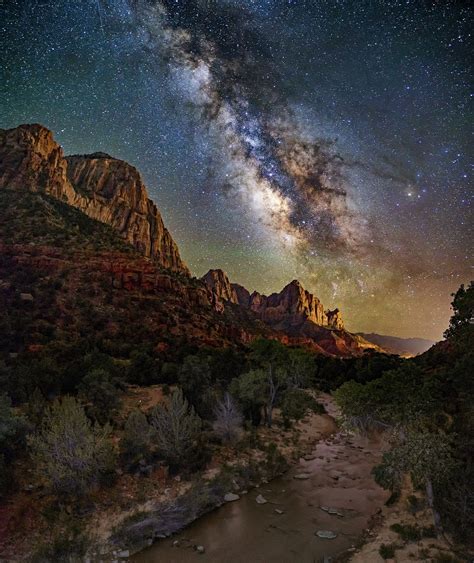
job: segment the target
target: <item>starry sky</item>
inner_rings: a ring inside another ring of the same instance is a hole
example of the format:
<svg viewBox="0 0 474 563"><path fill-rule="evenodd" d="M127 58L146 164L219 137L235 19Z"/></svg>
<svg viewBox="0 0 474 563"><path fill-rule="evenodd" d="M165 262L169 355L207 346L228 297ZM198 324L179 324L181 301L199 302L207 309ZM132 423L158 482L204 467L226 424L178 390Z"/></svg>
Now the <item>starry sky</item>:
<svg viewBox="0 0 474 563"><path fill-rule="evenodd" d="M36 121L52 129L67 154L104 151L137 166L193 274L201 276L211 267L225 269L231 280L265 293L277 291L296 277L328 307L340 307L349 330L439 339L450 317L450 293L472 278L472 87L469 55L472 51L472 12L464 2L411 0L4 0L0 2L0 128Z"/></svg>

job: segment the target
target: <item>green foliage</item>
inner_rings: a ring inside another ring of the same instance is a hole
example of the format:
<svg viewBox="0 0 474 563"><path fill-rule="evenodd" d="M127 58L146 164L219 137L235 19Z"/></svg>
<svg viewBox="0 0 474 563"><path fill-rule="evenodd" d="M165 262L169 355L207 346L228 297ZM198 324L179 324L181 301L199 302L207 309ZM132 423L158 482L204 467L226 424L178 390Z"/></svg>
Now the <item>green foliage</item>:
<svg viewBox="0 0 474 563"><path fill-rule="evenodd" d="M54 492L60 496L82 495L88 492L92 486L109 476L115 467L115 458L114 449L110 439L111 430L109 426L102 427L97 424L93 425L87 417L82 406L75 398L66 396L61 400L56 400L51 407L45 414L41 430L30 438L32 454L40 475L44 476Z"/></svg>
<svg viewBox="0 0 474 563"><path fill-rule="evenodd" d="M445 333L445 338L451 338L455 337L463 339L469 335L472 338L474 318L474 281L471 281L467 289L462 284L453 296L452 307L454 313L451 317L449 327Z"/></svg>
<svg viewBox="0 0 474 563"><path fill-rule="evenodd" d="M134 464L141 459L147 459L150 454L150 449L152 438L152 429L144 413L140 410L136 409L131 412L128 417L124 427L124 432L120 444L120 450L127 463Z"/></svg>
<svg viewBox="0 0 474 563"><path fill-rule="evenodd" d="M324 413L324 407L317 402L310 394L302 389L293 388L286 391L281 402L281 409L282 415L287 424L290 420L297 421L305 417L308 412L312 411L320 414Z"/></svg>
<svg viewBox="0 0 474 563"><path fill-rule="evenodd" d="M159 366L155 359L150 354L143 350L132 351L128 375L128 382L139 385L152 385L160 381L159 374Z"/></svg>
<svg viewBox="0 0 474 563"><path fill-rule="evenodd" d="M418 528L414 526L406 524L395 523L389 527L398 534L402 540L410 542L418 541L422 538L422 534Z"/></svg>
<svg viewBox="0 0 474 563"><path fill-rule="evenodd" d="M244 413L257 425L260 421L260 412L263 407L267 424L271 427L272 419L272 411L276 402L279 398L287 382L287 374L280 368L276 368L273 372L262 369L255 369L235 379L232 383L230 388L232 393L238 398L243 407Z"/></svg>
<svg viewBox="0 0 474 563"><path fill-rule="evenodd" d="M426 378L422 369L414 363L408 363L396 370L385 372L380 378L364 384L349 381L340 387L334 394L337 402L346 416L353 422L362 418L370 418L374 424L380 423L390 426L398 424L406 425L421 418L431 416L442 409L442 398L436 389L431 388L431 382Z"/></svg>
<svg viewBox="0 0 474 563"><path fill-rule="evenodd" d="M215 402L211 387L211 363L209 357L198 355L190 355L185 357L183 362L178 371L178 383L187 399L192 403L201 416L208 418L212 417Z"/></svg>
<svg viewBox="0 0 474 563"><path fill-rule="evenodd" d="M101 368L97 368L86 374L79 387L79 392L81 397L86 404L87 415L96 421L102 424L110 421L116 414L120 408L121 404L119 391L115 382L109 372Z"/></svg>
<svg viewBox="0 0 474 563"><path fill-rule="evenodd" d="M380 556L385 560L394 558L397 547L396 544L381 544L379 551Z"/></svg>
<svg viewBox="0 0 474 563"><path fill-rule="evenodd" d="M167 402L156 405L151 414L151 423L155 431L155 438L159 452L169 465L171 472L181 469L195 469L201 466L205 459L205 449L200 441L202 423L200 419L183 395L182 390L175 390Z"/></svg>
<svg viewBox="0 0 474 563"><path fill-rule="evenodd" d="M33 193L24 190L20 199L17 192L6 189L2 189L0 193L0 214L2 218L0 225L0 237L8 244L28 244L33 241L39 245L56 244L60 241L71 247L98 251L103 250L118 250L129 253L133 252L132 247L120 238L112 228L100 222L90 218L78 210L45 194Z"/></svg>
<svg viewBox="0 0 474 563"><path fill-rule="evenodd" d="M418 432L410 430L396 437L392 449L384 453L382 463L374 469L375 478L380 485L391 490L396 490L400 487L403 474L410 473L416 486L426 486L428 482L441 483L450 475L454 467L454 461L451 440L445 435L437 433L423 432Z"/></svg>

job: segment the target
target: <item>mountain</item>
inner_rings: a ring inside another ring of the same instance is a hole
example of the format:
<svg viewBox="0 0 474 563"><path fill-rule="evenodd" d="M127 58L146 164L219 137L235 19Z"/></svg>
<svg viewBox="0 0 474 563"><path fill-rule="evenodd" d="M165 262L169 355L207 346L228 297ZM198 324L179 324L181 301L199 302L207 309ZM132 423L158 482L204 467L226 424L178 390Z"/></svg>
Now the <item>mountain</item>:
<svg viewBox="0 0 474 563"><path fill-rule="evenodd" d="M53 355L66 343L78 350L83 346L110 350L113 356L128 358L135 350L145 347L164 361L187 347L218 346L241 346L258 337L275 338L287 344L304 346L318 353L339 356L359 355L377 346L345 330L340 310L326 311L319 299L294 280L280 292L266 296L232 283L221 269L210 270L201 280L193 278L180 256L178 248L164 225L158 209L149 198L139 173L134 167L105 153L64 157L63 152L48 129L36 124L0 131L0 302L0 307L5 313L0 323L4 337L1 348L10 354L39 353L46 348Z"/></svg>
<svg viewBox="0 0 474 563"><path fill-rule="evenodd" d="M230 302L235 304L239 304L238 296L227 275L222 269L212 269L207 272L207 274L200 279L213 291L217 294L219 298L225 302Z"/></svg>
<svg viewBox="0 0 474 563"><path fill-rule="evenodd" d="M41 125L33 124L0 131L0 188L18 189L45 193L80 210L90 217L111 226L143 255L150 258L162 267L189 276L190 272L180 257L178 247L165 227L161 216L156 206L148 197L147 191L137 170L127 163L102 153L79 156L64 157L62 148L55 142L51 131Z"/></svg>
<svg viewBox="0 0 474 563"><path fill-rule="evenodd" d="M294 280L285 286L281 292L266 296L255 291L251 293L241 285L231 283L226 273L221 270L210 270L202 279L213 291L217 292L219 298L226 304L237 304L254 313L257 317L274 330L283 335L291 342L311 347L316 350L336 355L351 355L358 354L367 349L379 349L377 345L366 341L362 337L353 335L344 329L343 319L339 310L326 310L318 298L305 289L298 280Z"/></svg>
<svg viewBox="0 0 474 563"><path fill-rule="evenodd" d="M396 354L402 356L415 356L424 353L436 343L430 340L419 338L402 338L377 334L375 333L357 333L366 340L379 346L390 353Z"/></svg>

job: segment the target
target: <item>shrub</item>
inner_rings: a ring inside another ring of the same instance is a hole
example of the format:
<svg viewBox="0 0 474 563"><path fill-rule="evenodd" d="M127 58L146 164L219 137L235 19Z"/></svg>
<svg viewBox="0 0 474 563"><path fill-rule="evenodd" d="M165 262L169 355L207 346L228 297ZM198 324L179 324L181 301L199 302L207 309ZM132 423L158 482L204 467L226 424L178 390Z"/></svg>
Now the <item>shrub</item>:
<svg viewBox="0 0 474 563"><path fill-rule="evenodd" d="M382 544L379 549L379 553L381 557L385 560L387 559L391 559L395 556L396 546L395 544Z"/></svg>
<svg viewBox="0 0 474 563"><path fill-rule="evenodd" d="M124 429L124 433L120 443L120 449L122 454L128 463L136 463L139 459L148 457L150 453L151 435L151 428L144 413L138 409L131 412L127 419Z"/></svg>
<svg viewBox="0 0 474 563"><path fill-rule="evenodd" d="M97 421L103 424L109 421L117 412L122 404L119 396L119 392L110 374L105 369L94 369L87 374L83 379L80 385L79 390L80 394L85 401L89 403L87 406L87 414Z"/></svg>
<svg viewBox="0 0 474 563"><path fill-rule="evenodd" d="M184 397L181 390L175 390L171 396L168 402L157 405L152 412L151 423L156 433L156 439L159 451L169 465L171 471L199 466L203 459L201 454L199 441L201 430L201 420Z"/></svg>
<svg viewBox="0 0 474 563"><path fill-rule="evenodd" d="M416 527L411 525L405 524L396 523L391 526L391 530L395 531L404 541L418 541L421 539L421 535L420 530Z"/></svg>
<svg viewBox="0 0 474 563"><path fill-rule="evenodd" d="M226 393L223 400L219 401L215 411L216 420L214 421L213 426L214 431L221 440L228 443L235 442L240 437L242 430L243 417L235 402L230 394Z"/></svg>
<svg viewBox="0 0 474 563"><path fill-rule="evenodd" d="M87 417L82 406L75 398L67 396L60 400L56 400L51 407L45 414L40 432L30 438L34 461L38 464L38 468L45 477L54 492L60 496L83 495L96 483L108 476L113 471L115 459L113 446L110 439L110 429L108 425L102 427L97 424L93 425Z"/></svg>
<svg viewBox="0 0 474 563"><path fill-rule="evenodd" d="M281 409L282 415L287 426L289 425L289 421L292 420L298 421L305 417L309 410L318 413L324 413L324 407L317 402L314 398L305 391L301 389L291 389L286 391L281 402Z"/></svg>

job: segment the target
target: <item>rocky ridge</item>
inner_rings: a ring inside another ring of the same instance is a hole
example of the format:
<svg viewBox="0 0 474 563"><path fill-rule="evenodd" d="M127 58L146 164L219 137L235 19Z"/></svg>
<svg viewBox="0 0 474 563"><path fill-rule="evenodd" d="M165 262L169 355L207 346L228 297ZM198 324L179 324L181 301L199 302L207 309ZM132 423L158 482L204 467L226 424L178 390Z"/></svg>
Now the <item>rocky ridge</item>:
<svg viewBox="0 0 474 563"><path fill-rule="evenodd" d="M288 344L305 346L315 351L347 356L360 354L367 349L383 350L359 336L353 335L345 329L340 309L326 310L320 300L304 288L298 280L294 280L285 286L281 292L266 296L255 291L251 293L243 286L230 282L226 273L221 270L211 270L201 279L217 296L225 304L237 304L251 312L261 321L281 335L281 339Z"/></svg>
<svg viewBox="0 0 474 563"><path fill-rule="evenodd" d="M64 157L63 150L54 139L51 131L39 124L31 124L7 130L0 130L0 188L25 189L34 192L43 192L79 209L90 217L111 226L142 254L164 268L189 276L189 270L182 260L177 246L166 227L156 206L149 198L139 172L130 164L102 153L80 156Z"/></svg>
<svg viewBox="0 0 474 563"><path fill-rule="evenodd" d="M201 278L224 302L236 303L254 312L261 320L277 329L283 329L298 326L308 321L320 326L343 331L344 325L341 313L338 309L325 311L324 307L319 299L304 288L298 280L294 280L285 286L281 292L266 296L255 291L251 293L243 286L231 283L226 273L219 269L211 270Z"/></svg>

